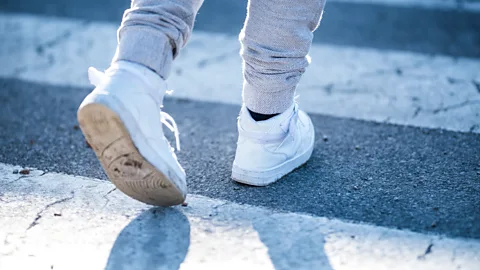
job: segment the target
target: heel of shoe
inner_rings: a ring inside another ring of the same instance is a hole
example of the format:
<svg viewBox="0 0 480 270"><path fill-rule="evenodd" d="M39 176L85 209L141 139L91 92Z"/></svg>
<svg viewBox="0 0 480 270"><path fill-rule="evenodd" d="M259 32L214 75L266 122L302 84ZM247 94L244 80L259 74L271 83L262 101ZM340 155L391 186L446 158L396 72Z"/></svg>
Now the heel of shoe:
<svg viewBox="0 0 480 270"><path fill-rule="evenodd" d="M169 178L175 177L168 169L163 172L156 168L142 156L133 142L124 124L116 112L103 104L91 102L83 103L77 114L80 127L85 136L87 141L91 146L110 180L114 183L117 188L129 196L145 203L153 205L166 206L181 204L185 199L186 194L177 188Z"/></svg>
<svg viewBox="0 0 480 270"><path fill-rule="evenodd" d="M245 184L255 186L266 186L276 181L298 168L305 164L310 158L313 152L314 142L314 138L312 138L312 142L308 148L305 152L273 168L261 171L253 171L245 169L239 167L234 164L232 167L232 174L231 176L234 181Z"/></svg>

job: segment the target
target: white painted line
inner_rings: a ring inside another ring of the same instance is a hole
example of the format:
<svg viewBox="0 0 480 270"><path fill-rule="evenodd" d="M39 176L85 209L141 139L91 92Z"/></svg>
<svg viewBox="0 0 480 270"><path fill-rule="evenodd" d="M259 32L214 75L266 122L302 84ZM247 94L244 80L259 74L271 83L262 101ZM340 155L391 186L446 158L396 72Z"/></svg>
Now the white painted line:
<svg viewBox="0 0 480 270"><path fill-rule="evenodd" d="M480 132L480 60L474 59L426 55L416 53L392 51L382 51L371 49L322 45L313 45L311 51L312 63L298 87L299 99L302 108L306 111L344 117L426 127L443 128L458 131ZM78 20L52 18L39 16L0 14L0 64L0 77L13 78L56 85L68 85L80 87L90 87L87 78L87 67L107 68L116 46L116 24L94 22L88 24ZM169 84L175 91L174 96L189 99L240 104L242 80L238 41L236 37L204 32L195 32L189 44L175 62Z"/></svg>
<svg viewBox="0 0 480 270"><path fill-rule="evenodd" d="M373 4L393 6L418 7L424 8L443 9L454 9L472 11L476 12L480 11L480 2L476 0L327 0L327 2L341 2L350 3Z"/></svg>
<svg viewBox="0 0 480 270"><path fill-rule="evenodd" d="M87 178L32 170L30 175L13 174L13 170L21 168L0 163L0 269L6 269L119 269L177 269L232 269L473 269L477 269L480 264L480 241L422 234L295 213L279 213L271 210L193 195L187 197L188 207L160 208L154 209L133 200L120 193L110 182Z"/></svg>

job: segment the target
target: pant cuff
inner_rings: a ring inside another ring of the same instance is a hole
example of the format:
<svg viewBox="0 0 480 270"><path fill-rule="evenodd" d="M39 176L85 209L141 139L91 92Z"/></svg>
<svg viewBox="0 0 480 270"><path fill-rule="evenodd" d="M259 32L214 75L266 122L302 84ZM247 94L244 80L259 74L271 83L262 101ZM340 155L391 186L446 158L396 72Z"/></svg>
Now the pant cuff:
<svg viewBox="0 0 480 270"><path fill-rule="evenodd" d="M277 114L282 113L288 109L292 105L294 101L295 89L287 89L274 92L267 92L260 89L254 87L247 82L244 82L243 89L243 101L247 108L254 112L264 114Z"/></svg>
<svg viewBox="0 0 480 270"><path fill-rule="evenodd" d="M114 63L120 61L128 61L140 64L145 66L152 70L165 79L169 76L173 59L172 47L167 36L158 30L143 26L124 26L119 31L119 41L115 55L111 63Z"/></svg>

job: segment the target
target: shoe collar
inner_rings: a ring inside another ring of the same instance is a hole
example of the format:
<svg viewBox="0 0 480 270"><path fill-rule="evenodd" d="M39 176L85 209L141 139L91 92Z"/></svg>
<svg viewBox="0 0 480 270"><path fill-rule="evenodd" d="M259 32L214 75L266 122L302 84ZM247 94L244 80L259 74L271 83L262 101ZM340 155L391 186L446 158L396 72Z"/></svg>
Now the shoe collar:
<svg viewBox="0 0 480 270"><path fill-rule="evenodd" d="M146 67L142 65L127 61L117 61L119 62L112 63L110 67L105 71L104 78L100 80L101 83L105 82L108 77L112 78L116 74L120 72L127 72L133 75L141 81L146 87L142 89L145 91L160 104L163 104L163 98L167 92L167 94L171 94L172 91L167 91L167 85L164 79L157 74L153 71Z"/></svg>
<svg viewBox="0 0 480 270"><path fill-rule="evenodd" d="M298 113L298 105L295 103L284 112L276 116L264 121L254 121L245 105L242 107L238 122L238 130L241 135L247 137L260 143L275 143L282 142L291 132L298 118L296 116Z"/></svg>
<svg viewBox="0 0 480 270"><path fill-rule="evenodd" d="M166 89L166 83L164 79L159 75L152 70L142 65L133 62L127 61L117 61L119 62L112 63L110 67L104 72L108 75L114 74L117 70L125 70L136 75L140 79L145 83L152 88L159 89L159 88Z"/></svg>

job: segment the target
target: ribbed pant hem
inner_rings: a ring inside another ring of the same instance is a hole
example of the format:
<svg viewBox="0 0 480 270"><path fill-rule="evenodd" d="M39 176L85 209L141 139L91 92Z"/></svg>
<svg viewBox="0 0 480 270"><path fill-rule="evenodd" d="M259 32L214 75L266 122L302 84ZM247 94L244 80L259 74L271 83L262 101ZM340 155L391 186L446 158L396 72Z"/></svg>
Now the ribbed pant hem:
<svg viewBox="0 0 480 270"><path fill-rule="evenodd" d="M167 79L170 73L173 57L172 47L168 38L164 33L150 27L142 26L127 26L120 29L119 34L119 43L114 57L112 63L120 61L128 61L143 65L154 71L164 79Z"/></svg>
<svg viewBox="0 0 480 270"><path fill-rule="evenodd" d="M288 89L274 92L268 91L263 91L251 85L247 82L244 82L243 89L243 101L248 109L252 110L251 111L263 114L277 114L282 113L288 109L292 105L294 101L295 89Z"/></svg>

